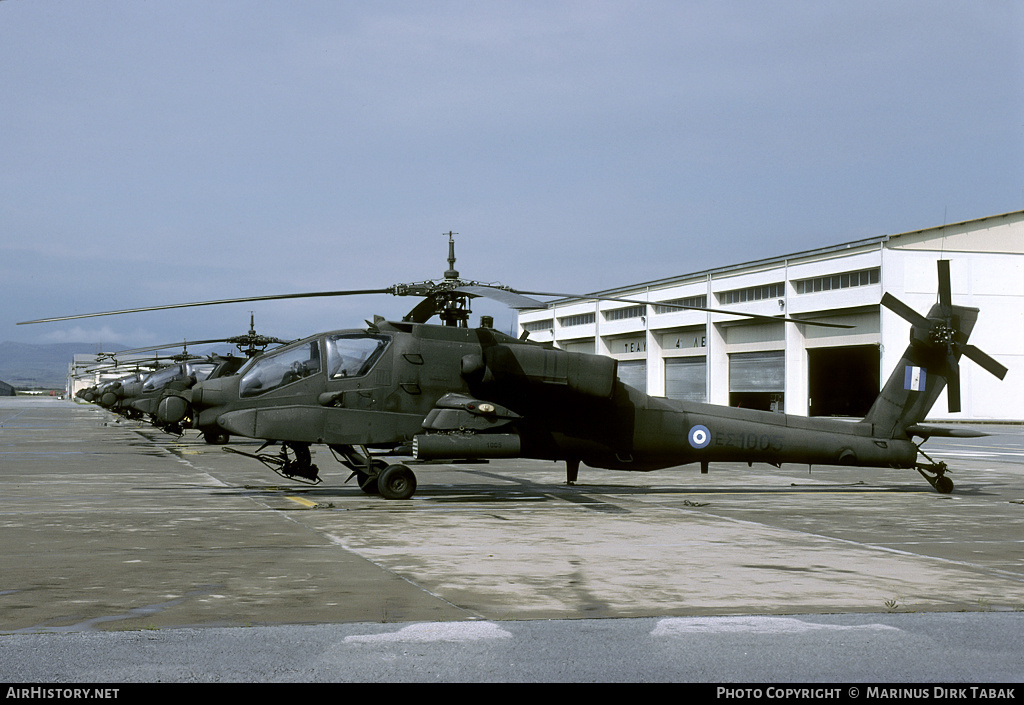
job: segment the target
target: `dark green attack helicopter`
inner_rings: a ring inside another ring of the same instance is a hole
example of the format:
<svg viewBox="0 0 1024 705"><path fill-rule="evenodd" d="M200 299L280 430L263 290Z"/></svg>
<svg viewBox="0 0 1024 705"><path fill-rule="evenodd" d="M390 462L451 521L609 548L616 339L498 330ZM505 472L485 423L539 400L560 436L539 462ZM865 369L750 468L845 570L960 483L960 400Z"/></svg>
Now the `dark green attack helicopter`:
<svg viewBox="0 0 1024 705"><path fill-rule="evenodd" d="M483 295L520 309L545 307L535 296L570 296L463 281L454 267L454 243L449 233L449 268L443 279L381 289L282 295L192 303L27 321L31 323L159 309L258 300L365 294L415 295L423 298L401 322L376 319L365 328L334 331L307 337L253 359L234 375L211 378L162 397L156 414L161 422L220 428L228 433L267 441L260 450L279 443L281 452L249 454L288 479L319 483L318 467L311 462L310 445L326 444L365 492L396 500L411 497L417 488L414 472L394 457L412 457L415 461L521 458L565 461L568 483L576 482L579 466L644 472L698 462L704 474L711 462L788 463L917 469L941 494L953 491L945 463L931 461L914 438L984 435L976 432L920 424L947 385L950 411L959 411L959 360L965 356L1002 380L1008 369L967 342L979 310L951 303L948 260L939 261L939 301L923 316L886 293L881 303L912 324L909 346L863 420L856 422L799 416L651 397L618 380L616 360L603 356L565 351L504 334L486 325L468 328L469 300ZM708 311L809 325L844 327L840 325L703 308ZM437 314L444 325L426 323Z"/></svg>
<svg viewBox="0 0 1024 705"><path fill-rule="evenodd" d="M90 403L95 403L121 415L126 415L117 403L119 396L107 396L104 403L104 396L110 392L141 381L158 369L172 363L168 359L156 357L143 360L119 360L114 353L99 353L93 362L76 364L71 371L70 376L76 379L99 376L107 378L76 392L75 397Z"/></svg>
<svg viewBox="0 0 1024 705"><path fill-rule="evenodd" d="M215 423L200 426L191 424L192 418L186 414L170 422L162 421L157 412L163 400L189 389L198 382L233 375L248 361L264 353L268 346L285 345L288 341L256 333L254 325L254 317L251 313L249 331L242 335L216 339L198 340L119 351L111 355L134 355L183 345L183 353L168 357L171 362L148 375L108 386L99 397L99 404L114 412L133 419L148 419L156 426L169 433L181 436L185 427L197 427L206 443L221 444L228 442L229 434ZM244 357L214 354L203 356L189 354L186 347L215 343L228 343L237 347Z"/></svg>

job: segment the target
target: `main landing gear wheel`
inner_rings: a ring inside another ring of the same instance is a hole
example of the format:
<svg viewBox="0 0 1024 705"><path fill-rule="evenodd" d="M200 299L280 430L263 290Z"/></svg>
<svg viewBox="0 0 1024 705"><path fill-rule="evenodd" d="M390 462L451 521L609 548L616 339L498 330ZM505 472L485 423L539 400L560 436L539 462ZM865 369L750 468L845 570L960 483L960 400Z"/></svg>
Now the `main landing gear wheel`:
<svg viewBox="0 0 1024 705"><path fill-rule="evenodd" d="M415 474L405 465L391 465L384 469L377 478L377 486L381 496L387 499L408 499L414 494L417 484Z"/></svg>
<svg viewBox="0 0 1024 705"><path fill-rule="evenodd" d="M338 460L353 472L348 479L356 478L358 485L363 492L369 495L379 495L387 499L408 499L413 495L417 487L417 482L414 473L407 466L399 464L390 464L384 459L371 457L367 448L363 446L331 445L330 449Z"/></svg>

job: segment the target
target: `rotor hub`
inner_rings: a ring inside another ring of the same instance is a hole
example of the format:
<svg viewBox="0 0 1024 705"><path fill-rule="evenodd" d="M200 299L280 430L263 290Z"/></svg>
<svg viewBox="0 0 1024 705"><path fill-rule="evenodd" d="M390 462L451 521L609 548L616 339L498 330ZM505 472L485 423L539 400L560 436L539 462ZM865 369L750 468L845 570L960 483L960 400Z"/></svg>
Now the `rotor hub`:
<svg viewBox="0 0 1024 705"><path fill-rule="evenodd" d="M938 325L932 329L930 334L931 340L934 344L948 345L952 344L955 338L956 330L947 324L943 323Z"/></svg>

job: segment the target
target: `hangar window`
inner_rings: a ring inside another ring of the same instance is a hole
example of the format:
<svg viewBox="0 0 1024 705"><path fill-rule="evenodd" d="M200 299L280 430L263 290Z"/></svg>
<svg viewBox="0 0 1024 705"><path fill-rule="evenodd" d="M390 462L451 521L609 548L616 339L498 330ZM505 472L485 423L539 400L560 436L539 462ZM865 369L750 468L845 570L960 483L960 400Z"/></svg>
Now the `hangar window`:
<svg viewBox="0 0 1024 705"><path fill-rule="evenodd" d="M546 320L530 321L525 322L521 325L524 331L533 332L553 329L554 324L552 319L544 319Z"/></svg>
<svg viewBox="0 0 1024 705"><path fill-rule="evenodd" d="M867 269L813 278L798 280L794 282L798 294L805 294L878 284L880 280L880 268L875 268Z"/></svg>
<svg viewBox="0 0 1024 705"><path fill-rule="evenodd" d="M685 309L675 307L680 306L695 308L707 308L707 295L701 295L669 300L662 302L662 305L655 304L654 309L656 314L661 314L679 312ZM666 304L673 304L676 306L665 305Z"/></svg>
<svg viewBox="0 0 1024 705"><path fill-rule="evenodd" d="M784 282L775 283L720 292L716 294L721 304L733 304L767 299L784 298Z"/></svg>
<svg viewBox="0 0 1024 705"><path fill-rule="evenodd" d="M609 321L622 320L641 317L645 314L646 306L644 305L634 306L609 310L604 312L605 319Z"/></svg>
<svg viewBox="0 0 1024 705"><path fill-rule="evenodd" d="M587 313L583 314L572 315L559 318L559 324L563 327L567 327L591 324L595 323L596 317L594 313Z"/></svg>

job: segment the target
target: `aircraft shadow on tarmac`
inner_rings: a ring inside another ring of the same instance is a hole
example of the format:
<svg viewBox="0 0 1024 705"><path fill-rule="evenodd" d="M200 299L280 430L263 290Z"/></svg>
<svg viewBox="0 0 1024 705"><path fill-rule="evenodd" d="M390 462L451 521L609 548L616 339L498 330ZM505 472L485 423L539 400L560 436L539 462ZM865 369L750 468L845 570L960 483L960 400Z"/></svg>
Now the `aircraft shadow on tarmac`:
<svg viewBox="0 0 1024 705"><path fill-rule="evenodd" d="M907 474L905 478L882 477L821 484L806 484L796 480L787 484L712 485L708 484L674 485L636 485L627 483L590 483L579 481L572 485L549 481L535 481L516 475L475 468L469 463L457 463L461 472L492 478L497 482L478 483L468 482L431 484L428 479L417 488L417 498L434 503L494 502L499 503L565 501L582 504L614 506L606 501L589 495L645 496L698 495L721 496L759 494L815 495L822 494L918 494L936 497L933 489L918 484L913 475ZM365 494L353 481L347 482L343 473L320 485L252 484L217 489L215 494L235 493L248 496L282 497L287 495L302 496L326 508L332 498L344 500L362 498L369 502L366 508L379 508L378 497ZM957 487L955 497L982 497L991 494L982 487L969 485L965 482ZM188 448L215 450L204 442L188 443L193 439L180 438L177 447L166 448L173 453ZM840 466L817 466L814 473L820 478L830 473L849 473L851 468ZM232 445L261 447L261 441L238 438L232 440ZM721 469L721 473L750 472L744 465ZM664 473L695 472L690 466L660 471ZM436 463L410 463L427 468ZM156 439L148 433L144 435L151 441ZM941 495L937 498L948 499L949 495Z"/></svg>
<svg viewBox="0 0 1024 705"><path fill-rule="evenodd" d="M919 494L935 497L930 488L911 485L856 482L845 484L806 484L794 483L774 487L754 486L639 486L578 483L571 486L517 479L511 484L466 482L457 484L422 484L417 491L417 501L434 504L453 503L506 503L568 502L578 504L614 506L605 498L618 497L636 497L677 496L683 499L697 495L704 497L759 494L775 495L870 494ZM401 508L404 503L397 506L366 494L353 483L347 484L340 480L337 484L315 486L293 486L248 484L234 488L217 488L216 495L237 494L251 497L276 498L292 495L312 501L325 508L332 500L364 499L368 508ZM956 494L973 496L985 493L965 487ZM509 476L494 474L495 479L509 482ZM704 500L693 500L689 506L701 506Z"/></svg>
<svg viewBox="0 0 1024 705"><path fill-rule="evenodd" d="M934 491L915 482L915 476L908 474L903 478L882 477L821 484L806 484L796 480L786 484L767 486L763 484L731 485L692 484L688 485L637 485L627 483L590 483L579 481L572 485L549 481L534 481L521 476L475 468L469 463L457 463L461 472L492 478L497 482L422 483L417 490L417 497L432 503L495 502L503 503L557 501L612 506L606 501L589 495L645 496L698 495L721 496L759 494L815 495L822 494L920 494L935 497ZM248 484L216 490L216 494L235 493L250 496L280 497L287 495L301 496L312 501L322 500L324 507L332 500L362 498L370 503L367 508L378 508L377 497L364 493L354 481L347 482L343 473L320 485L288 484ZM963 483L956 489L956 497L983 497L989 494L984 488ZM849 474L850 468L839 466L818 466L814 473L821 478L832 472ZM168 448L172 453L187 447L214 449L202 442L191 444L184 438L178 440L179 448ZM233 438L233 445L260 447L261 441ZM744 465L721 470L722 474L749 471ZM661 472L693 472L693 468L681 467ZM436 463L426 462L413 464L427 468Z"/></svg>

